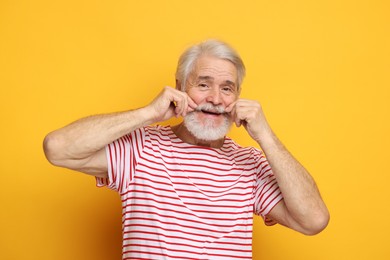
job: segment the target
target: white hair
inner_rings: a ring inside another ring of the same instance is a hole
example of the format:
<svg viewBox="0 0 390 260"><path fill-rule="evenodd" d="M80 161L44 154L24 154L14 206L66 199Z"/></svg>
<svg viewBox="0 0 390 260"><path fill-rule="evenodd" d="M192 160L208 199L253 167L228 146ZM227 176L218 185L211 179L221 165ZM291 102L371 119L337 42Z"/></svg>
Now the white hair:
<svg viewBox="0 0 390 260"><path fill-rule="evenodd" d="M221 59L229 61L233 63L237 70L237 90L240 90L241 84L245 75L245 67L243 61L235 50L227 44L221 41L215 40L208 40L192 46L189 48L180 56L176 72L176 80L180 82L180 90L185 91L185 88L188 77L193 70L196 62L201 56L210 56Z"/></svg>

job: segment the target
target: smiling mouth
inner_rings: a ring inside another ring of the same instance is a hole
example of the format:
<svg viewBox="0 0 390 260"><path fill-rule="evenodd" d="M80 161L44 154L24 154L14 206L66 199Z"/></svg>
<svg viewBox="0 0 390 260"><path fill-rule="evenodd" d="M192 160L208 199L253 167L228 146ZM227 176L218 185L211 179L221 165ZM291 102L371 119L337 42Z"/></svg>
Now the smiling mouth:
<svg viewBox="0 0 390 260"><path fill-rule="evenodd" d="M221 106L215 106L211 104L205 103L207 104L202 104L200 105L196 108L195 109L196 112L201 112L205 115L215 116L226 115L225 109Z"/></svg>
<svg viewBox="0 0 390 260"><path fill-rule="evenodd" d="M206 114L215 115L221 115L222 113L215 111L202 110L200 111Z"/></svg>

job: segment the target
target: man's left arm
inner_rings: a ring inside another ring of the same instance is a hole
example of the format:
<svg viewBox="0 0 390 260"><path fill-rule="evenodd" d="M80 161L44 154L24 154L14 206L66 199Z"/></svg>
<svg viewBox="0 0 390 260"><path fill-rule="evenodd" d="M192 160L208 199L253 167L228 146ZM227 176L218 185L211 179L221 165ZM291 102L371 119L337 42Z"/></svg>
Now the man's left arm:
<svg viewBox="0 0 390 260"><path fill-rule="evenodd" d="M327 226L329 219L329 213L326 206L321 197L315 181L308 172L292 155L284 146L274 133L267 122L261 107L259 103L251 100L239 99L227 108L227 112L230 112L237 126L243 125L249 134L261 147L272 169L284 199L277 204L266 216L272 222L276 222L307 235L313 235L319 233Z"/></svg>

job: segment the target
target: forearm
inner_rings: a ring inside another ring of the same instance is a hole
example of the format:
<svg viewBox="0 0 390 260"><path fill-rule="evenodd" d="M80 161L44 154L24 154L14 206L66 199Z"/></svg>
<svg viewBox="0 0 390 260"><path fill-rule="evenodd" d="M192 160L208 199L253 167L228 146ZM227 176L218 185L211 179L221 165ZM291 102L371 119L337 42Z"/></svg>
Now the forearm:
<svg viewBox="0 0 390 260"><path fill-rule="evenodd" d="M253 100L239 99L227 108L227 112L231 113L233 119L237 126L243 125L249 134L260 146L264 152L271 167L284 199L283 201L279 203L268 213L268 217L277 222L306 234L314 234L319 232L326 226L329 219L329 214L316 185L312 177L306 170L287 150L273 132L265 117L260 104Z"/></svg>
<svg viewBox="0 0 390 260"><path fill-rule="evenodd" d="M319 226L326 225L328 218L328 211L321 197L316 184L314 180L309 173L291 154L284 146L272 131L273 130L268 129L266 136L262 138L259 144L263 150L270 164L279 186L284 198L284 202L288 213L291 218L303 227L309 229L315 226Z"/></svg>
<svg viewBox="0 0 390 260"><path fill-rule="evenodd" d="M128 133L136 129L151 123L151 119L148 116L148 111L144 108L135 110L109 114L91 116L76 121L58 130L52 132L47 135L44 142L45 153L50 161L65 160L74 159L74 160L86 158L100 150L110 143Z"/></svg>
<svg viewBox="0 0 390 260"><path fill-rule="evenodd" d="M167 120L174 116L185 116L186 113L192 111L197 105L186 93L174 89L170 87L165 87L155 99L148 105L142 108L135 110L110 114L93 116L82 119L62 128L47 135L44 141L44 149L46 156L50 162L56 165L86 172L104 172L106 167L103 148L108 144L138 128L151 124Z"/></svg>

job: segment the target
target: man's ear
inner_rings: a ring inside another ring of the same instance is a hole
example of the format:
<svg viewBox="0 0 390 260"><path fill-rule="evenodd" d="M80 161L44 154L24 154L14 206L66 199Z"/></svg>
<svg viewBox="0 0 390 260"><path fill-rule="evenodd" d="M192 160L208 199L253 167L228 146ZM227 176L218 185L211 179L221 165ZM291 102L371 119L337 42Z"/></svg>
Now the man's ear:
<svg viewBox="0 0 390 260"><path fill-rule="evenodd" d="M177 78L176 80L176 89L181 91L181 84L179 80Z"/></svg>
<svg viewBox="0 0 390 260"><path fill-rule="evenodd" d="M238 90L238 98L241 94L241 89L242 91L241 85Z"/></svg>

